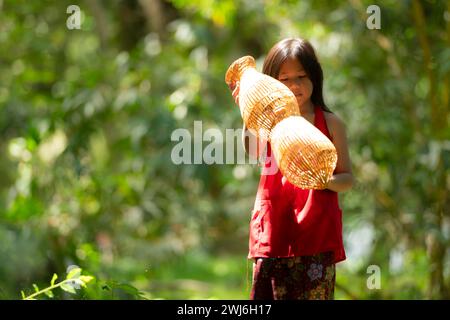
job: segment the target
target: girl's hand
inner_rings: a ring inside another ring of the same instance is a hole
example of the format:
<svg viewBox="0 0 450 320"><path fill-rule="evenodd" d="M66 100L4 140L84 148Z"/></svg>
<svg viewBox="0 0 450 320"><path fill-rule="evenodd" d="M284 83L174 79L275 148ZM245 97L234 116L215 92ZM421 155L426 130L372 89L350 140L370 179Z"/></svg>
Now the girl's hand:
<svg viewBox="0 0 450 320"><path fill-rule="evenodd" d="M333 187L333 183L335 179L335 175L333 174L324 186L323 189L326 189L331 190Z"/></svg>
<svg viewBox="0 0 450 320"><path fill-rule="evenodd" d="M332 139L331 139L337 151L337 164L333 175L326 185L325 188L335 192L342 192L351 188L354 181L351 162L348 147L345 123L335 114L329 113L325 113L326 122Z"/></svg>
<svg viewBox="0 0 450 320"><path fill-rule="evenodd" d="M239 82L236 82L236 86L235 84L234 88L232 87L229 88L232 90L232 95L237 105L239 106L239 88L240 90Z"/></svg>

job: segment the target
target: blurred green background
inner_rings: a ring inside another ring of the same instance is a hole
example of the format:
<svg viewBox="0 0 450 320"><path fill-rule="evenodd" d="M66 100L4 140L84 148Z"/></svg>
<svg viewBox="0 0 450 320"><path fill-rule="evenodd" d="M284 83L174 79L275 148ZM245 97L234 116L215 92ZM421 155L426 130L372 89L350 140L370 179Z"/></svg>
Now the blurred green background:
<svg viewBox="0 0 450 320"><path fill-rule="evenodd" d="M77 265L97 279L74 295L55 290L56 299L247 299L251 285L251 262L247 262L248 226L259 177L259 166L247 164L175 165L171 160L173 130L182 127L193 133L194 121L202 121L203 128L240 129L243 121L224 82L225 69L238 57L249 54L257 58L259 71L267 50L284 37L304 37L314 44L324 71L325 102L346 122L356 183L353 189L339 196L344 213L344 233L347 260L337 266L336 299L450 299L450 174L449 84L450 78L450 1L389 0L380 2L381 29L368 30L366 9L373 1L189 0L38 1L0 0L0 299L19 299L21 290L32 294L33 283L45 288L54 274L64 275L69 265ZM81 29L67 29L67 6L75 4L82 10ZM367 283L371 264L381 268L381 289L369 289Z"/></svg>

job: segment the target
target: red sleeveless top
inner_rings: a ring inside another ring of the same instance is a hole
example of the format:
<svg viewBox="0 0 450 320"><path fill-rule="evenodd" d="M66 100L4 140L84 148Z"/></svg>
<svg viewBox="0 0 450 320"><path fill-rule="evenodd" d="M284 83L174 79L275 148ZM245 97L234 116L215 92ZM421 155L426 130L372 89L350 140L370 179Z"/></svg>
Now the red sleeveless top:
<svg viewBox="0 0 450 320"><path fill-rule="evenodd" d="M262 171L250 224L249 253L248 258L263 257L287 257L311 255L333 250L335 263L342 261L346 259L342 235L342 212L339 206L337 193L328 189L320 190L301 189L291 184L281 173L277 166L271 151L270 143L267 143L267 157ZM314 125L331 140L322 108L316 106Z"/></svg>

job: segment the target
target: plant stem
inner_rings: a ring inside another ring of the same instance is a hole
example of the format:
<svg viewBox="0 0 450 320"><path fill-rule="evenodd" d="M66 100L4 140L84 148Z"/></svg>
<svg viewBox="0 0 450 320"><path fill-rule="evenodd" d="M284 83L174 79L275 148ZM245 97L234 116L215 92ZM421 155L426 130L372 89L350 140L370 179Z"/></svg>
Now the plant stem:
<svg viewBox="0 0 450 320"><path fill-rule="evenodd" d="M70 281L74 280L72 279L66 279L54 285L41 290L36 292L33 294L22 299L25 300L30 300L36 296L37 296L43 293L51 290L56 288L60 286L64 283Z"/></svg>

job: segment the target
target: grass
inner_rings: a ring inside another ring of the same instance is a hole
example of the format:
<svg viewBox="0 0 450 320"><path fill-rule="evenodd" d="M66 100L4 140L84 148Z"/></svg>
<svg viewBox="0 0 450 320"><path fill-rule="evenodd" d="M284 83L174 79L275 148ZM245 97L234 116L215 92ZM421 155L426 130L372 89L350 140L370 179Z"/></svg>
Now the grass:
<svg viewBox="0 0 450 320"><path fill-rule="evenodd" d="M234 256L230 255L210 256L203 253L194 251L173 260L168 263L152 266L150 272L150 283L146 291L150 292L153 298L168 299L228 299L232 300L237 299L248 299L251 282L251 262L247 260L246 256ZM248 275L245 268L249 268Z"/></svg>

